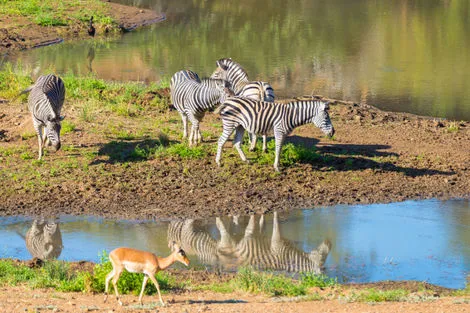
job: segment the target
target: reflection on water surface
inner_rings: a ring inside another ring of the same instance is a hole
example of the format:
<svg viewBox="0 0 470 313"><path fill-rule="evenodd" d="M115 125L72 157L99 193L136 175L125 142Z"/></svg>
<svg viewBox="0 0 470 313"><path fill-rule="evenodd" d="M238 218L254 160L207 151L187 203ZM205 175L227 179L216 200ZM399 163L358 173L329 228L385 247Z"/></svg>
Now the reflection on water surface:
<svg viewBox="0 0 470 313"><path fill-rule="evenodd" d="M382 280L418 280L453 288L464 288L466 278L470 273L470 200L435 201L427 200L398 203L351 206L340 206L267 215L210 218L202 220L114 221L97 218L62 216L56 221L46 220L51 234L60 233L63 246L58 244L52 248L48 243L59 241L46 239L45 229L39 232L38 247L45 247L44 251L56 251L59 259L99 261L99 254L104 250L108 252L119 246L125 246L152 251L159 255L169 255L168 242L176 239L183 246L192 262L190 266L229 271L235 270L240 266L251 266L263 270L298 272L306 270L324 273L343 282L372 282ZM24 234L44 222L24 217L5 217L0 219L0 235L2 239L0 246L0 257L32 258ZM55 232L53 223L57 223Z"/></svg>
<svg viewBox="0 0 470 313"><path fill-rule="evenodd" d="M469 0L439 1L333 0L220 1L119 0L119 2L150 8L167 15L166 21L140 31L126 34L116 40L91 39L83 42L67 43L24 52L9 60L32 67L35 75L52 66L60 73L71 71L80 74L92 73L107 79L153 81L171 77L173 73L185 68L195 70L202 77L210 74L215 68L215 61L223 57L231 57L244 67L252 80L263 80L271 83L277 96L288 97L314 93L336 98L377 105L386 110L410 112L425 115L470 120L470 25Z"/></svg>

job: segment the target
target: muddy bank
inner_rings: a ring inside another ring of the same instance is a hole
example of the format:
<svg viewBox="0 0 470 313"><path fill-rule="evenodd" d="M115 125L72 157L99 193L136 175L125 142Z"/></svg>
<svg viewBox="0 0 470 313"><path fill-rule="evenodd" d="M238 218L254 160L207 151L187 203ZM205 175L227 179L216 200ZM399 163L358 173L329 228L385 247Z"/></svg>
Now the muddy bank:
<svg viewBox="0 0 470 313"><path fill-rule="evenodd" d="M50 45L59 43L65 40L72 40L90 38L88 31L88 23L84 22L78 22L65 26L41 26L33 22L29 18L22 16L13 16L5 15L0 18L0 54L10 54L16 51ZM105 1L106 3L106 14L114 19L115 23L96 27L95 37L110 36L117 33L131 31L137 28L145 26L165 20L165 15L151 10L138 8ZM69 13L72 17L75 13L72 8Z"/></svg>
<svg viewBox="0 0 470 313"><path fill-rule="evenodd" d="M331 108L331 115L336 131L335 140L325 139L312 124L297 128L286 141L316 150L318 158L298 162L282 169L280 174L275 173L271 164L258 164L256 155L249 155L254 164L243 164L229 142L225 147L221 167L215 165L215 145L220 132L219 117L208 113L202 124L202 130L210 134L202 145L208 146L210 151L206 157L193 159L176 156L164 156L147 159L138 157L130 158L137 148L154 149L161 128L174 135L170 141L181 142L181 122L176 112L150 113L140 118L126 118L119 116L97 116L93 123L81 123L79 118L80 110L69 110L68 117L76 126L75 130L63 136L63 141L69 148L47 156L46 161L38 165L23 155L36 153L37 141L34 135L26 138L21 134L31 127L29 115L24 108L12 107L1 116L3 139L0 143L0 149L4 148L2 178L5 182L0 193L0 215L31 215L84 214L115 218L146 219L169 217L202 217L239 214L261 213L340 204L366 204L430 198L445 199L470 197L470 128L468 122L454 122L398 113L384 112L368 106L339 102ZM150 129L150 136L122 140L109 135L109 128L120 124L119 132L125 131L136 133L144 129ZM21 145L25 152L13 152ZM164 119L155 127L156 118Z"/></svg>

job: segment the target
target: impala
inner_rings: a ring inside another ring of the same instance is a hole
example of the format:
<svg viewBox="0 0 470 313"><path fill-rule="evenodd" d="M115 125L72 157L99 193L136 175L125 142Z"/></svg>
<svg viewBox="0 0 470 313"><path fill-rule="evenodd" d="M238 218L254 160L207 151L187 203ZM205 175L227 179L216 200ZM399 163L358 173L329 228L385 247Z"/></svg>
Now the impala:
<svg viewBox="0 0 470 313"><path fill-rule="evenodd" d="M161 304L164 305L161 295L158 283L155 276L158 272L167 268L177 261L187 266L188 266L190 262L185 253L175 242L173 242L172 253L167 257L159 257L152 253L135 249L122 247L116 249L110 252L109 257L113 267L113 270L106 276L105 287L105 297L104 301L106 302L108 294L109 281L112 279L117 301L121 305L122 305L117 288L117 282L124 268L129 272L136 273L144 273L144 278L141 291L139 297L139 303L142 304L142 297L147 282L149 278L157 288L158 293Z"/></svg>

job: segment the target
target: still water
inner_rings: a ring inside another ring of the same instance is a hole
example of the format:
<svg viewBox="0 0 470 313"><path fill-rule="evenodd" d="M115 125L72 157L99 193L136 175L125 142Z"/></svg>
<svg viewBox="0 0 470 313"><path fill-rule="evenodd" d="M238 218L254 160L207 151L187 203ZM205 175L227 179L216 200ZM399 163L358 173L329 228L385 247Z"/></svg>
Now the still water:
<svg viewBox="0 0 470 313"><path fill-rule="evenodd" d="M288 97L310 94L320 94L331 97L375 105L383 109L461 120L470 120L470 19L470 2L466 0L329 0L224 1L220 0L189 1L173 0L120 0L119 2L153 9L166 15L166 20L156 25L109 40L94 39L75 43L66 43L24 52L8 60L32 69L33 77L50 66L60 73L70 71L80 74L93 73L105 79L151 81L168 80L173 73L184 68L191 69L207 77L215 68L215 60L224 57L231 57L243 66L252 80L264 80L271 83L278 97Z"/></svg>
<svg viewBox="0 0 470 313"><path fill-rule="evenodd" d="M194 267L234 271L237 267L250 265L263 270L295 272L306 270L322 272L331 277L337 277L339 282L371 282L385 280L418 280L452 288L463 288L470 273L470 200L453 200L447 201L427 200L387 204L330 207L295 211L291 213L260 216L223 217L198 220L114 221L91 217L62 216L54 222L61 238L54 245L44 244L49 253L59 252L59 259L99 261L99 255L104 251L108 252L119 246L128 246L152 251L161 256L169 253L168 243L178 240L187 253ZM0 221L0 257L30 259L35 250L26 245L24 236L33 226L40 229L41 221L23 217L2 217ZM54 223L49 219L49 226Z"/></svg>

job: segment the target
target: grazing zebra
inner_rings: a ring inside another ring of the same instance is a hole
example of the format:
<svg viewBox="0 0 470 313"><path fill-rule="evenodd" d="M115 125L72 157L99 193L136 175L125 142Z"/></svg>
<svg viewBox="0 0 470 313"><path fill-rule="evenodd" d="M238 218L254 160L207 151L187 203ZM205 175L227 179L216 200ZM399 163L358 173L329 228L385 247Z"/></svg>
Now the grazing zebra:
<svg viewBox="0 0 470 313"><path fill-rule="evenodd" d="M46 260L59 257L63 248L62 239L60 229L58 224L54 222L49 222L34 220L32 225L26 234L25 238L26 246L31 255L42 260Z"/></svg>
<svg viewBox="0 0 470 313"><path fill-rule="evenodd" d="M182 221L171 221L168 227L168 242L171 243L174 241L179 243L184 251L197 256L201 263L212 266L219 266L228 262L224 256L230 248L234 246L230 236L220 219L216 218L216 223L221 235L219 242L215 239L205 230L196 223L193 219L189 219Z"/></svg>
<svg viewBox="0 0 470 313"><path fill-rule="evenodd" d="M301 250L296 247L289 241L282 238L280 230L277 212L274 212L273 225L273 232L270 240L263 236L259 226L255 221L255 216L251 215L247 226L244 236L238 243L234 252L238 261L240 266L252 266L264 270L268 270L294 272L312 272L319 275L322 272L324 264L331 248L331 243L327 240L323 241L317 248L308 253Z"/></svg>
<svg viewBox="0 0 470 313"><path fill-rule="evenodd" d="M282 145L285 138L294 128L311 122L315 125L320 128L322 132L331 137L335 132L328 113L329 106L329 102L319 100L309 101L293 101L285 104L265 102L239 97L231 97L222 104L220 111L223 127L223 132L218 142L218 147L216 159L216 163L220 166L220 162L222 150L225 143L234 130L236 131L233 144L243 161L248 162L241 148L241 144L245 130L251 133L266 134L274 130L275 144L275 156L274 167L276 171L279 171L279 158Z"/></svg>
<svg viewBox="0 0 470 313"><path fill-rule="evenodd" d="M275 97L273 88L267 82L257 81L250 82L246 71L236 62L229 58L225 58L217 61L216 63L218 67L211 76L211 78L228 80L234 87L235 95L248 98L259 101L274 102ZM250 151L254 150L256 145L257 135L254 133L250 133ZM267 151L266 140L267 140L266 135L263 135L263 152Z"/></svg>
<svg viewBox="0 0 470 313"><path fill-rule="evenodd" d="M226 80L212 79L200 79L195 72L185 70L175 73L172 78L170 83L171 97L171 101L180 114L183 122L183 138L187 138L187 122L189 118L192 125L189 141L190 146L202 140L201 134L199 130L199 124L203 119L205 112L213 108L218 104L223 103L227 97L232 95L229 84Z"/></svg>
<svg viewBox="0 0 470 313"><path fill-rule="evenodd" d="M34 127L38 137L39 147L39 160L42 158L44 145L48 142L48 145L52 145L55 151L59 150L61 145L60 138L61 122L64 117L60 115L61 109L63 105L65 97L65 87L61 78L52 74L48 75L40 76L34 85L33 85L20 93L22 94L30 92L28 100L28 107L32 115Z"/></svg>

